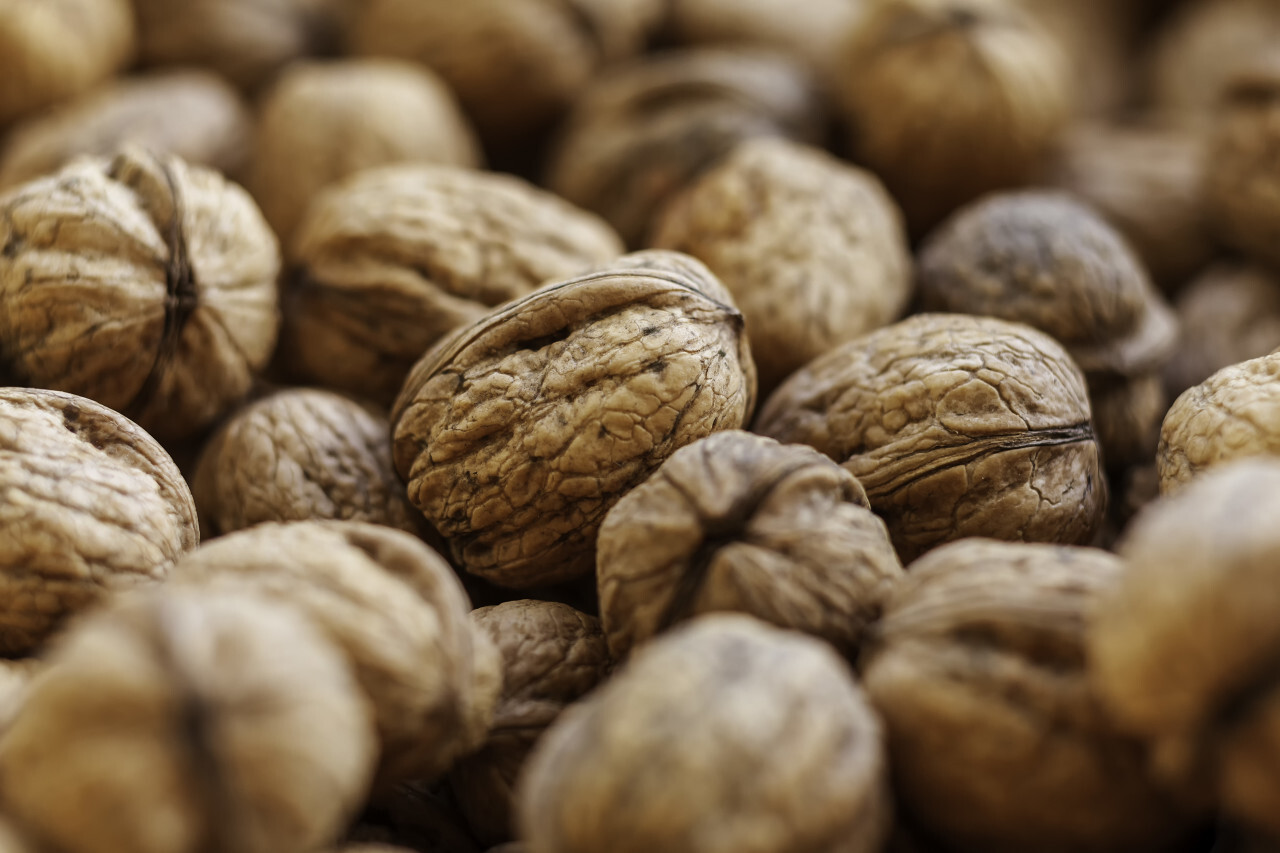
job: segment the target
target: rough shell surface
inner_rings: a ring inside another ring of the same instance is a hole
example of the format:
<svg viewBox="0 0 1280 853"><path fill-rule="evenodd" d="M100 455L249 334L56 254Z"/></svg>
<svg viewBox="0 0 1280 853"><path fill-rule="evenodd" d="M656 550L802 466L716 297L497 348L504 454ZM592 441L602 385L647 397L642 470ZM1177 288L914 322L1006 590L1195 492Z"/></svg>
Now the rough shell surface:
<svg viewBox="0 0 1280 853"><path fill-rule="evenodd" d="M1280 175L1274 167L1274 153L1280 143L1280 58L1274 68L1264 74L1241 81L1231 89L1223 105L1215 114L1213 129L1207 144L1204 195L1206 214L1217 236L1228 245L1272 266L1280 265Z"/></svg>

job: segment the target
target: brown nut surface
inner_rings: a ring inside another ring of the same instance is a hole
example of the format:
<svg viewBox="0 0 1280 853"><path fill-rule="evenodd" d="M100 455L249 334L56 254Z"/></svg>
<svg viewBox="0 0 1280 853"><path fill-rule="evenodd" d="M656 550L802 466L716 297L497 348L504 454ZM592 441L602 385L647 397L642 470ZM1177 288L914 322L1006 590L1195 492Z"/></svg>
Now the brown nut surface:
<svg viewBox="0 0 1280 853"><path fill-rule="evenodd" d="M844 345L797 372L766 401L754 429L783 442L809 444L845 466L865 488L873 510L884 519L900 556L907 562L934 546L966 536L1073 544L1088 543L1102 519L1107 498L1083 375L1058 342L1027 326L991 318L922 313Z"/></svg>
<svg viewBox="0 0 1280 853"><path fill-rule="evenodd" d="M444 772L455 757L477 747L485 737L501 683L498 656L487 639L470 626L468 600L451 568L439 555L407 533L360 522L301 522L283 525L265 524L214 540L181 560L172 573L173 582L209 589L243 590L299 608L345 653L370 703L376 720L381 749L376 782L381 789L403 779L431 777Z"/></svg>
<svg viewBox="0 0 1280 853"><path fill-rule="evenodd" d="M885 722L895 794L905 817L955 851L1167 851L1194 820L1149 779L1143 745L1115 731L1086 679L1085 638L1089 614L1099 595L1115 584L1125 568L1120 558L1101 550L971 539L937 549L913 563L891 597L861 666L868 695Z"/></svg>
<svg viewBox="0 0 1280 853"><path fill-rule="evenodd" d="M883 522L869 510L865 493L853 476L810 446L788 445L742 431L727 431L707 437L674 453L650 478L626 494L605 517L596 551L601 615L612 653L619 659L660 632L703 612L742 611L769 623L822 637L847 656L853 656L902 569Z"/></svg>
<svg viewBox="0 0 1280 853"><path fill-rule="evenodd" d="M193 497L176 466L161 446L130 420L90 400L56 392L32 389L2 388L0 392L0 485L5 498L0 503L0 655L30 654L70 614L90 606L117 588L162 579L173 562L200 542Z"/></svg>
<svg viewBox="0 0 1280 853"><path fill-rule="evenodd" d="M297 234L294 256L301 269L286 292L283 358L305 380L391 403L413 364L441 337L457 327L479 321L496 305L525 295L548 280L571 276L616 257L624 250L618 238L601 220L515 177L458 168L404 164L364 172L336 185L318 199Z"/></svg>
<svg viewBox="0 0 1280 853"><path fill-rule="evenodd" d="M1238 81L1229 91L1215 119L1206 154L1204 197L1206 215L1219 238L1229 245L1272 267L1280 265L1280 175L1274 167L1275 151L1280 144L1280 58L1273 70Z"/></svg>
<svg viewBox="0 0 1280 853"><path fill-rule="evenodd" d="M766 394L797 368L839 344L898 319L905 310L912 291L911 262L899 210L875 177L813 148L773 137L744 141L658 215L651 243L657 247L682 251L699 258L719 277L740 307L750 331L753 356L759 371L761 395Z"/></svg>
<svg viewBox="0 0 1280 853"><path fill-rule="evenodd" d="M676 40L684 44L750 45L774 49L812 64L816 71L824 71L833 64L844 36L864 4L864 0L810 0L802 5L781 4L774 0L669 0L667 27Z"/></svg>
<svg viewBox="0 0 1280 853"><path fill-rule="evenodd" d="M87 617L62 639L16 720L0 742L0 798L7 815L65 853L233 853L303 853L331 843L363 799L374 756L374 743L366 706L339 653L299 615L252 598L160 589ZM67 810L69 795L78 805Z"/></svg>
<svg viewBox="0 0 1280 853"><path fill-rule="evenodd" d="M254 372L266 364L276 339L278 243L246 192L209 170L188 165L176 158L130 148L110 159L76 161L56 174L16 187L0 198L0 362L11 383L47 387L87 396L126 414L162 440L185 437L205 427L248 392Z"/></svg>
<svg viewBox="0 0 1280 853"><path fill-rule="evenodd" d="M616 500L655 470L674 450L716 431L743 427L754 407L756 379L741 316L728 293L704 265L679 253L654 250L628 255L595 272L544 287L448 337L415 366L392 412L394 461L411 499L448 543L456 565L503 586L523 588L580 577L593 571L597 528Z"/></svg>

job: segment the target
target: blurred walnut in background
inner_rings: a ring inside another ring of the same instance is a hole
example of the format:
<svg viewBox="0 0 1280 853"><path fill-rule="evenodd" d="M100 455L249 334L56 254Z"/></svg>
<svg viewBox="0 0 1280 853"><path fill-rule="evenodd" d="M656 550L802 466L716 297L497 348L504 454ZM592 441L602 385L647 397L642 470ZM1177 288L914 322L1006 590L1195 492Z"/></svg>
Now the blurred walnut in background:
<svg viewBox="0 0 1280 853"><path fill-rule="evenodd" d="M1229 246L1273 267L1280 266L1280 172L1275 167L1275 152L1280 144L1280 60L1272 67L1236 79L1227 91L1210 134L1205 171L1205 203L1209 220L1218 237Z"/></svg>

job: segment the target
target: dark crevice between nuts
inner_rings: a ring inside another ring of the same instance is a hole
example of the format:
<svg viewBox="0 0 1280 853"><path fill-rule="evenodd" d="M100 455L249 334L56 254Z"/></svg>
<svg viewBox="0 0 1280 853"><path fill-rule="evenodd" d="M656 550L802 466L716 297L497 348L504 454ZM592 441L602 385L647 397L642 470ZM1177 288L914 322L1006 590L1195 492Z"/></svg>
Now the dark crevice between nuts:
<svg viewBox="0 0 1280 853"><path fill-rule="evenodd" d="M1206 727L1210 732L1227 732L1244 723L1257 711L1267 712L1259 707L1266 703L1280 686L1280 654L1273 654L1255 676L1232 688L1224 688L1224 695L1209 718Z"/></svg>

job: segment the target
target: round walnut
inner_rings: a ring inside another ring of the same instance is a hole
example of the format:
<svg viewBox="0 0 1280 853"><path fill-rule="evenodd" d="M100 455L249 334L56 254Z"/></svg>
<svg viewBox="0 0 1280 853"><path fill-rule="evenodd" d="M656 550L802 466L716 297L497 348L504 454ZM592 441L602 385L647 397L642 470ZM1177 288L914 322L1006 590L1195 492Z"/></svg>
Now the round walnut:
<svg viewBox="0 0 1280 853"><path fill-rule="evenodd" d="M503 658L503 689L488 738L480 751L462 758L449 773L452 789L475 837L485 844L496 844L514 837L514 793L518 777L534 744L565 708L591 690L608 675L612 663L599 620L560 603L531 600L519 600L474 610L472 621L496 644Z"/></svg>
<svg viewBox="0 0 1280 853"><path fill-rule="evenodd" d="M629 255L600 270L546 286L446 338L414 367L392 412L394 462L413 502L447 541L456 565L505 587L524 588L584 576L594 571L597 527L619 497L649 476L676 449L714 432L744 426L754 409L756 380L742 317L722 285L704 266L688 256L657 250Z"/></svg>
<svg viewBox="0 0 1280 853"><path fill-rule="evenodd" d="M644 244L653 220L667 201L742 141L757 137L784 137L817 144L823 138L823 105L814 81L799 62L769 52L707 49L671 52L627 67L605 77L583 94L563 127L553 151L546 182L554 192L606 218L633 248Z"/></svg>
<svg viewBox="0 0 1280 853"><path fill-rule="evenodd" d="M276 241L248 194L214 172L132 147L109 159L77 161L52 176L25 184L0 197L0 370L12 383L53 388L87 396L128 415L163 440L182 438L201 430L248 393L254 374L269 359L276 339L279 255Z"/></svg>
<svg viewBox="0 0 1280 853"><path fill-rule="evenodd" d="M281 355L289 369L302 379L391 403L413 364L445 333L484 318L494 306L528 293L546 281L568 277L618 256L624 250L617 236L601 220L515 177L452 167L405 164L370 170L345 180L320 196L303 222L294 245L298 271L286 292Z"/></svg>
<svg viewBox="0 0 1280 853"><path fill-rule="evenodd" d="M769 623L822 637L851 659L902 569L882 521L869 510L865 493L853 476L810 447L783 444L745 432L729 431L710 436L676 452L650 478L623 497L608 514L598 536L597 565L601 615L612 653L619 658L660 632L703 612L742 611Z"/></svg>
<svg viewBox="0 0 1280 853"><path fill-rule="evenodd" d="M437 554L411 535L381 526L355 522L306 522L283 525L265 524L212 541L177 563L171 582L215 590L245 591L298 608L346 654L374 712L381 750L376 780L380 790L407 778L428 778L444 772L455 757L477 748L486 736L501 683L498 656L486 638L473 628L468 618L469 602L451 567Z"/></svg>
<svg viewBox="0 0 1280 853"><path fill-rule="evenodd" d="M407 62L371 59L295 64L283 72L261 103L249 188L282 242L287 246L313 198L327 185L362 170L391 163L417 161L471 167L479 166L481 158L474 135L442 80L426 68Z"/></svg>
<svg viewBox="0 0 1280 853"><path fill-rule="evenodd" d="M656 221L652 245L691 254L706 263L732 293L750 329L753 357L759 371L761 393L765 395L796 369L839 344L898 319L911 297L911 262L899 210L875 177L815 149L780 139L762 138L743 142L663 211Z"/></svg>
<svg viewBox="0 0 1280 853"><path fill-rule="evenodd" d="M937 545L969 535L1020 541L1078 544L1090 542L1105 512L1106 494L1083 375L1058 342L1031 327L992 318L943 314L919 314L839 347L791 376L766 402L755 429L782 442L809 444L845 466L865 487L872 509L886 521L892 539L904 562Z"/></svg>
<svg viewBox="0 0 1280 853"><path fill-rule="evenodd" d="M52 172L79 155L108 156L128 142L178 156L188 162L206 166L224 173L236 173L247 157L252 120L238 93L218 76L203 71L181 70L120 79L90 92L15 127L0 155L0 187L15 185Z"/></svg>
<svg viewBox="0 0 1280 853"><path fill-rule="evenodd" d="M311 625L285 608L248 598L164 589L91 615L64 637L0 745L0 780L4 810L36 837L67 853L169 853L200 850L216 853L305 853L332 842L362 801L374 758L374 742L365 704L340 655Z"/></svg>
<svg viewBox="0 0 1280 853"><path fill-rule="evenodd" d="M1028 183L1034 177L1071 112L1071 78L1057 44L1013 0L873 0L846 43L836 83L851 129L853 155L879 175L902 206L912 232L919 235L956 208L990 191Z"/></svg>
<svg viewBox="0 0 1280 853"><path fill-rule="evenodd" d="M865 688L885 723L897 803L912 823L946 843L947 850L998 853L1002 851L1168 851L1193 819L1149 777L1144 746L1114 730L1086 678L1085 639L1089 610L1123 573L1123 562L1107 551L972 539L939 548L913 563L889 601L862 664Z"/></svg>
<svg viewBox="0 0 1280 853"><path fill-rule="evenodd" d="M0 544L0 654L8 656L32 653L69 615L97 603L115 589L164 578L173 562L200 542L195 507L187 485L170 457L151 437L126 418L90 400L52 391L0 388Z"/></svg>
<svg viewBox="0 0 1280 853"><path fill-rule="evenodd" d="M1280 72L1245 78L1229 91L1224 107L1217 113L1206 156L1204 196L1207 216L1219 237L1227 244L1270 266L1280 265L1280 173L1275 169L1274 152L1280 144L1280 76Z"/></svg>
<svg viewBox="0 0 1280 853"><path fill-rule="evenodd" d="M738 615L711 615L693 621L639 651L623 671L561 716L536 748L518 790L523 839L530 853L650 853L735 853L746 849L759 853L870 853L880 850L892 822L880 725L843 661L825 643Z"/></svg>

